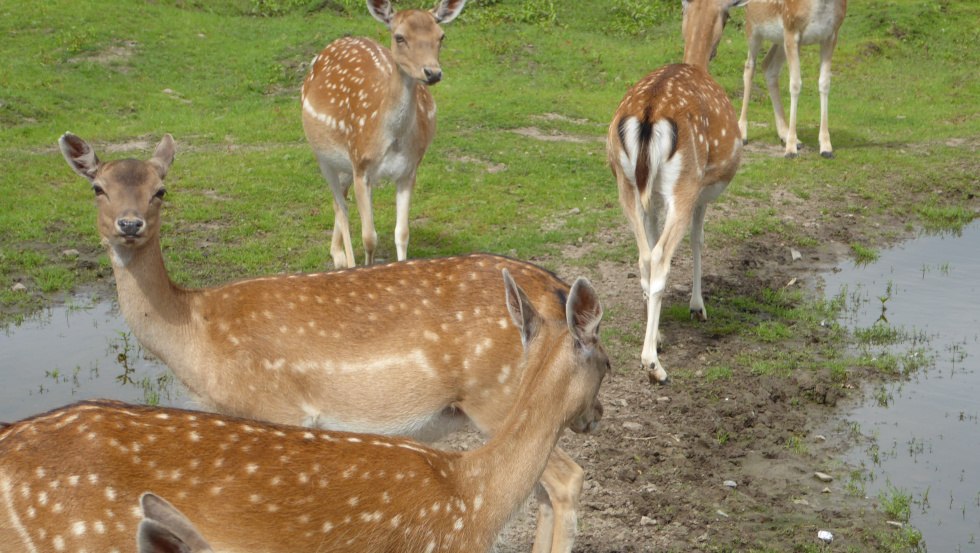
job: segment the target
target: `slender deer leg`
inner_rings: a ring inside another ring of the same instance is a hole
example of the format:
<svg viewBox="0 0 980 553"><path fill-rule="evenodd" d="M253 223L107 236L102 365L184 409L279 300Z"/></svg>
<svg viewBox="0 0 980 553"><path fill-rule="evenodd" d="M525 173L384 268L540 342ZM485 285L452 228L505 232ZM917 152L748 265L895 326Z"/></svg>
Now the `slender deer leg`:
<svg viewBox="0 0 980 553"><path fill-rule="evenodd" d="M784 37L785 51L789 73L790 112L785 143L785 157L792 158L798 156L797 124L798 102L802 84L799 57L799 33L785 32Z"/></svg>
<svg viewBox="0 0 980 553"><path fill-rule="evenodd" d="M547 467L542 476L541 483L547 492L554 530L549 549L540 548L541 552L562 553L570 553L577 533L578 525L577 521L579 501L584 480L584 471L567 453L556 447L552 452ZM537 539L534 550L539 551Z"/></svg>
<svg viewBox="0 0 980 553"><path fill-rule="evenodd" d="M365 265L369 265L373 264L377 239L377 234L375 229L373 217L372 190L364 175L354 174L354 191L361 221L361 229L362 239L365 250Z"/></svg>
<svg viewBox="0 0 980 553"><path fill-rule="evenodd" d="M693 272L692 294L690 302L690 312L692 317L696 317L703 321L707 321L707 316L702 295L701 284L702 271L701 258L701 252L704 244L703 233L703 225L707 207L707 203L700 203L693 209L690 240L692 249L693 261Z"/></svg>
<svg viewBox="0 0 980 553"><path fill-rule="evenodd" d="M536 529L535 536L532 548L532 553L550 553L552 549L555 526L555 515L548 491L541 481L535 487L535 497L538 504L538 510L536 522Z"/></svg>
<svg viewBox="0 0 980 553"><path fill-rule="evenodd" d="M657 354L657 343L661 305L673 254L686 232L686 227L691 218L690 207L686 210L679 206L668 207L665 214L664 228L657 243L651 251L650 290L648 301L646 334L641 354L641 361L648 369L653 379L658 382L666 382L668 378L667 373L660 363ZM683 179L677 183L677 187L694 186Z"/></svg>
<svg viewBox="0 0 980 553"><path fill-rule="evenodd" d="M747 143L748 107L750 100L757 56L762 44L762 38L755 35L750 35L749 44L748 57L745 63L743 75L743 99L741 109L740 118L738 123L743 143Z"/></svg>
<svg viewBox="0 0 980 553"><path fill-rule="evenodd" d="M334 228L331 240L331 254L335 268L345 268L354 265L354 261L350 234L349 213L346 200L347 192L350 186L350 175L339 173L324 158L317 156L318 163L324 178L329 184L333 196Z"/></svg>
<svg viewBox="0 0 980 553"><path fill-rule="evenodd" d="M411 196L416 182L415 174L413 173L397 183L396 198L396 221L394 237L398 262L407 259L407 250L409 239L409 225L408 220L409 216Z"/></svg>
<svg viewBox="0 0 980 553"><path fill-rule="evenodd" d="M821 118L819 135L820 151L821 155L825 158L831 158L834 156L829 133L829 96L831 80L831 64L832 56L836 43L837 34L835 32L833 36L821 43L821 50L820 55L821 59L818 86L819 86Z"/></svg>
<svg viewBox="0 0 980 553"><path fill-rule="evenodd" d="M785 58L785 52L782 46L778 44L773 44L763 61L763 68L769 93L772 103L777 131L779 138L785 142L785 138L787 133L787 126L779 85L779 78Z"/></svg>

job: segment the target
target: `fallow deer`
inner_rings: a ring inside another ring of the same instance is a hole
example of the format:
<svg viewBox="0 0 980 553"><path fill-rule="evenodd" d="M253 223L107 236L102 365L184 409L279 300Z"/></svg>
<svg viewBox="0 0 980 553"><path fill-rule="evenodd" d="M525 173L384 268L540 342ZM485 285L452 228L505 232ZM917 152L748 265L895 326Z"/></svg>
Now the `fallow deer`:
<svg viewBox="0 0 980 553"><path fill-rule="evenodd" d="M641 362L653 382L666 383L668 376L657 355L660 309L672 257L690 224L693 255L693 281L690 312L703 320L707 318L701 291L701 257L704 218L707 204L719 196L736 173L741 158L741 144L734 109L724 90L709 74L707 68L721 38L730 8L744 5L748 0L685 0L682 27L685 46L684 63L664 66L647 75L628 91L614 115L607 135L607 158L618 184L620 202L633 231L638 246L641 285L647 300L647 320Z"/></svg>
<svg viewBox="0 0 980 553"><path fill-rule="evenodd" d="M164 499L152 493L144 493L140 498L140 505L143 517L137 528L137 553L213 553L210 546L186 516Z"/></svg>
<svg viewBox="0 0 980 553"><path fill-rule="evenodd" d="M436 439L468 419L480 430L491 435L499 429L521 380L521 343L501 301L500 270L506 268L520 280L545 319L564 320L569 287L556 276L531 264L487 254L405 262L328 272L254 278L207 289L185 289L170 281L160 247L160 215L165 191L164 180L176 153L172 136L164 136L150 161L130 159L102 162L88 143L68 132L59 141L67 163L93 185L98 213L98 229L110 253L122 315L141 344L164 362L205 407L227 414L287 424ZM576 510L584 472L567 454L557 448L542 478L535 552L569 551L576 532Z"/></svg>
<svg viewBox="0 0 980 553"><path fill-rule="evenodd" d="M602 309L592 286L579 278L569 292L566 321L544 320L505 268L505 297L501 298L526 347L521 382L499 431L479 449L463 452L437 450L407 439L279 425L200 412L108 402L84 402L16 423L0 433L0 542L17 551L126 551L144 514L135 504L146 489L166 497L190 519L216 550L256 553L329 551L334 552L488 552L514 511L521 506L544 471L551 452L566 425L585 432L596 426L602 411L596 395L610 364L597 338ZM418 388L405 385L408 395Z"/></svg>
<svg viewBox="0 0 980 553"><path fill-rule="evenodd" d="M819 80L820 106L821 117L819 134L820 154L826 158L833 158L833 151L829 133L828 108L831 73L831 61L841 25L845 16L847 0L755 0L746 7L746 30L748 38L748 57L744 68L743 81L744 87L739 126L743 141L747 141L748 119L747 115L757 55L765 39L773 43L763 62L763 68L770 97L772 101L778 135L785 145L785 157L792 158L798 156L797 119L799 94L802 86L799 55L800 46L819 42L821 59ZM779 78L784 61L789 64L790 115L788 124L785 118L779 87Z"/></svg>
<svg viewBox="0 0 980 553"><path fill-rule="evenodd" d="M463 8L466 0L442 0L433 11L414 10L394 11L389 1L368 0L367 5L372 15L391 29L393 43L389 49L368 38L348 37L335 40L313 59L309 72L302 86L302 119L304 131L333 194L334 218L331 252L335 268L353 267L355 263L351 239L347 195L352 183L360 217L366 264L373 263L377 241L372 208L372 189L382 179L392 179L396 186L396 223L394 237L398 261L406 259L409 234L408 220L410 200L416 181L416 171L434 136L436 105L426 85L434 85L442 79L439 56L444 34L439 25L453 21Z"/></svg>

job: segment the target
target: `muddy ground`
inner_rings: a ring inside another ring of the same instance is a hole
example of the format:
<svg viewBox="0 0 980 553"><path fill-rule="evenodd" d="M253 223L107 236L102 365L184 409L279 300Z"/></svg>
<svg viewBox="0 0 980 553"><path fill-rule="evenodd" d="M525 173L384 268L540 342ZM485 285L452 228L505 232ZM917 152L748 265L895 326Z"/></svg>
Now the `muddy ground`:
<svg viewBox="0 0 980 553"><path fill-rule="evenodd" d="M638 341L605 340L616 374L602 385L601 398L606 409L602 426L593 435L566 434L559 443L586 471L575 551L585 553L668 551L814 551L823 550L816 533L828 529L835 537L831 550L875 550L883 537L897 531L877 507L876 498L863 497L846 489L851 470L840 463L841 454L859 439L843 421L848 407L862 398L861 381L879 377L854 368L845 384L833 382L828 371L799 371L791 376L757 376L733 361L739 353L762 346L757 340L739 335L712 336L702 324L664 321L660 329L666 343L659 356L669 372L683 368L695 375L663 386L651 384L639 365ZM762 288L800 287L814 295L820 294L821 276L847 259L852 241L883 245L909 233L901 221L854 220L852 215L824 216L810 203L777 191L773 197L782 217L820 245L799 250L803 258L794 260L790 246L777 236L763 235L741 242L710 236L711 219L724 218L728 210L755 209L750 200L738 198L708 209L708 246L703 253L705 303L710 318L713 294L756 296ZM613 336L641 333L646 320L635 258L589 266L580 262L594 248L634 243L624 217L621 229L564 248L560 257L536 259L569 281L583 274L597 287L607 313L604 323ZM531 499L506 531L497 550L502 553L529 551L533 540L535 504ZM675 256L664 306L687 305L690 297L691 255L686 241ZM708 366L731 365L734 377L710 381L699 377ZM781 147L750 147L750 157L780 157ZM822 208L833 214L836 199L824 198ZM815 478L817 470L835 478L829 483ZM791 437L802 438L801 448L789 447ZM457 438L457 443L476 443L476 437ZM794 348L793 339L776 347Z"/></svg>

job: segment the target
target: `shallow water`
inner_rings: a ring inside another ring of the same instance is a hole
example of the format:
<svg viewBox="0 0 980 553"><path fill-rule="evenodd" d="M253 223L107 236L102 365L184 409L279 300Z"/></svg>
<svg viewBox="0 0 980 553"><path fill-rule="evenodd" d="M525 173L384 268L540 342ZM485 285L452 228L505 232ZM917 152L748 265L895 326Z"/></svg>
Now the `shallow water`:
<svg viewBox="0 0 980 553"><path fill-rule="evenodd" d="M879 322L906 331L908 338L891 346L869 346L872 356L890 352L902 359L926 364L907 380L882 387L871 386L862 405L847 415L863 435L872 437L874 442L853 449L846 458L847 463L865 466L871 479L866 484L865 494L873 498L896 488L912 494L911 524L921 531L929 551L980 551L980 359L980 221L976 221L957 235L924 236L883 252L877 262L864 266L847 265L838 273L825 275L825 290L829 298L844 290L849 304L853 306L843 322L850 328L867 329Z"/></svg>
<svg viewBox="0 0 980 553"><path fill-rule="evenodd" d="M97 301L90 297L76 297L67 305L47 309L18 326L11 326L0 334L0 421L12 421L83 399L107 398L139 403L156 402L162 405L188 406L184 392L161 363L149 358L129 331L113 301Z"/></svg>

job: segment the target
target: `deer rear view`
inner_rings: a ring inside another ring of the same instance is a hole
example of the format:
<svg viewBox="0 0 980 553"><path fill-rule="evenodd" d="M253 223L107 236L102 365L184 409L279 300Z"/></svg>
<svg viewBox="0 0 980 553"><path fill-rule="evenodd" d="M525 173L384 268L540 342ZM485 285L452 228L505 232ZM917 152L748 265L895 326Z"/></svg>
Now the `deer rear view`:
<svg viewBox="0 0 980 553"><path fill-rule="evenodd" d="M440 26L455 19L463 8L466 0L442 0L433 11L409 10L395 12L388 1L368 0L369 12L392 31L392 45L389 49L368 38L346 37L334 41L315 57L302 87L302 122L307 139L312 147L323 175L333 192L334 218L331 252L335 268L353 267L355 263L351 238L347 194L352 184L360 217L366 264L373 263L377 241L372 208L372 189L382 179L392 179L396 186L396 211L395 242L398 261L406 259L409 235L408 220L411 195L415 185L417 167L434 137L436 105L427 88L443 79L439 56L444 34Z"/></svg>
<svg viewBox="0 0 980 553"><path fill-rule="evenodd" d="M161 212L164 206L165 180L177 151L171 136L164 136L150 160L125 159L102 162L88 143L68 132L59 141L66 162L93 187L98 215L98 231L110 254L122 314L141 345L163 361L204 407L227 414L286 424L372 433L408 435L421 439L437 439L468 419L485 434L496 433L515 398L521 375L522 344L505 306L500 271L505 268L518 278L545 320L565 320L569 286L555 275L531 264L492 255L473 255L396 263L321 273L254 278L205 289L185 289L169 280L160 246ZM569 551L576 532L576 510L584 475L580 466L558 448L542 478L536 552Z"/></svg>
<svg viewBox="0 0 980 553"><path fill-rule="evenodd" d="M146 490L166 498L194 524L188 529L181 516L174 536L204 536L216 552L481 552L490 550L498 534L541 477L558 437L566 426L584 432L596 426L602 411L596 395L610 364L597 338L602 311L593 287L583 278L571 287L564 321L544 320L508 273L504 270L505 294L500 298L526 346L520 386L498 432L481 448L466 452L440 451L404 438L315 430L253 421L207 413L102 402L84 402L13 424L0 432L0 543L17 551L131 551L145 510L136 505Z"/></svg>
<svg viewBox="0 0 980 553"><path fill-rule="evenodd" d="M693 255L693 281L690 312L701 319L707 318L701 291L701 250L703 246L703 226L707 204L721 194L735 174L740 163L741 145L734 109L724 90L707 72L708 62L714 55L731 8L745 4L747 0L684 0L683 31L685 46L684 63L664 66L647 75L628 91L614 115L607 134L607 160L618 183L619 199L637 242L642 289L647 300L647 321L641 361L651 380L663 383L669 378L659 359L657 349L661 304L674 252L690 226Z"/></svg>

